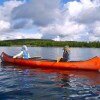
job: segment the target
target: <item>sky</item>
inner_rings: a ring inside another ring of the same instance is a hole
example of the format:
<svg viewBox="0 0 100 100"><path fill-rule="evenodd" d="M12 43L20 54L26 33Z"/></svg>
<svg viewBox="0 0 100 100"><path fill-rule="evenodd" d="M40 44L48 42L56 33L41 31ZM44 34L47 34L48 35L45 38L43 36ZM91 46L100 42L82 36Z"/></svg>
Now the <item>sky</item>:
<svg viewBox="0 0 100 100"><path fill-rule="evenodd" d="M84 41L88 42L93 41L100 41L100 0L0 0L0 40L20 39L24 39L28 38L33 39L51 39L57 41Z"/></svg>

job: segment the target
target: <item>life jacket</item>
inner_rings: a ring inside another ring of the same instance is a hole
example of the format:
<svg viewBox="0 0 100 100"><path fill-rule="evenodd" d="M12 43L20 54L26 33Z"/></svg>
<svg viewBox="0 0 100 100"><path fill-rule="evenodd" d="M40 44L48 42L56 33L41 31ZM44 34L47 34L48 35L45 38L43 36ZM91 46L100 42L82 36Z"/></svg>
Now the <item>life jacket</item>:
<svg viewBox="0 0 100 100"><path fill-rule="evenodd" d="M68 53L65 49L63 53L63 58L67 58L68 57Z"/></svg>
<svg viewBox="0 0 100 100"><path fill-rule="evenodd" d="M22 52L23 50L23 57L24 59L28 59L28 55L27 51L23 49Z"/></svg>
<svg viewBox="0 0 100 100"><path fill-rule="evenodd" d="M65 50L64 49L63 56L62 60L67 61L71 60L70 59L70 52L69 52Z"/></svg>

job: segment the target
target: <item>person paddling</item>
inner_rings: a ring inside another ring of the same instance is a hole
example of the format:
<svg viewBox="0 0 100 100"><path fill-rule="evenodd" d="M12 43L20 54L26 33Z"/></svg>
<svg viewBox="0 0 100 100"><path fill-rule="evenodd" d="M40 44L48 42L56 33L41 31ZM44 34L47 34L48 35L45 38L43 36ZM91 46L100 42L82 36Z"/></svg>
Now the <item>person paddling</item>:
<svg viewBox="0 0 100 100"><path fill-rule="evenodd" d="M21 57L25 59L31 58L30 57L27 46L25 45L23 45L21 51L21 52L14 56L12 57L14 58Z"/></svg>
<svg viewBox="0 0 100 100"><path fill-rule="evenodd" d="M69 46L65 46L64 49L63 53L63 57L64 61L70 61L70 51Z"/></svg>
<svg viewBox="0 0 100 100"><path fill-rule="evenodd" d="M63 53L63 57L58 58L57 62L65 62L70 61L70 50L69 46L66 46L62 49L64 50Z"/></svg>

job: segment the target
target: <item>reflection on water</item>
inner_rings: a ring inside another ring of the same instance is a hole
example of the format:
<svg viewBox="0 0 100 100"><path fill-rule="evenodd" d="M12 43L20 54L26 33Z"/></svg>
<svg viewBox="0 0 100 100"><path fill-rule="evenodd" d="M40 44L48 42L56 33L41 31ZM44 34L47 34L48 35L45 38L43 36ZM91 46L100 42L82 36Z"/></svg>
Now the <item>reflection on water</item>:
<svg viewBox="0 0 100 100"><path fill-rule="evenodd" d="M34 100L31 98L35 98L35 100L52 100L50 99L57 100L76 100L83 99L90 100L99 100L100 98L100 73L98 72L91 71L71 70L57 70L36 68L34 69L28 67L30 66L20 66L12 64L6 63L2 63L2 66L0 76L0 93L4 95L5 96L3 97L8 96L7 98L20 99L27 98L31 100Z"/></svg>

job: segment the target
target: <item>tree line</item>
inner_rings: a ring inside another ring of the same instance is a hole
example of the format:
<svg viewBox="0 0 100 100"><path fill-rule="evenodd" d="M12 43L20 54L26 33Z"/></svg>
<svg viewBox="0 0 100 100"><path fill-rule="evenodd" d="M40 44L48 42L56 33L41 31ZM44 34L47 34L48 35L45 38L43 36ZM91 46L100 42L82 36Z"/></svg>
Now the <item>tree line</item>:
<svg viewBox="0 0 100 100"><path fill-rule="evenodd" d="M99 41L91 42L84 42L70 41L56 41L45 39L18 39L14 40L8 40L0 41L0 46L20 46L24 45L36 47L63 47L67 45L70 47L90 47L99 48L100 46L100 42Z"/></svg>

